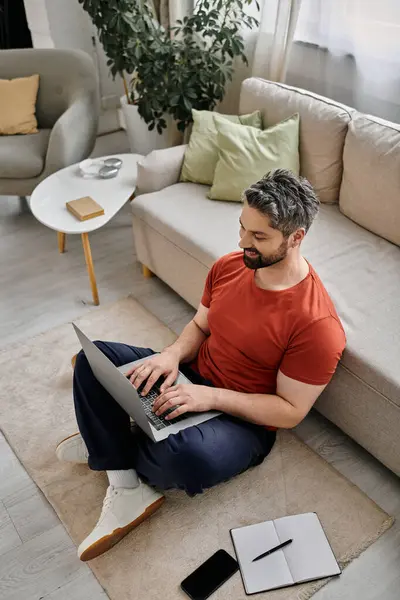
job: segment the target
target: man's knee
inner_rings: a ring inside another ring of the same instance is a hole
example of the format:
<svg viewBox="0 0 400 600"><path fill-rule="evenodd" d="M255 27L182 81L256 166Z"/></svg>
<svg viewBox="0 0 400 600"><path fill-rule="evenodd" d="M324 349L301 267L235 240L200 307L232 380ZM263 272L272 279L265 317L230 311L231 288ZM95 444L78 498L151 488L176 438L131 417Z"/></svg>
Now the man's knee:
<svg viewBox="0 0 400 600"><path fill-rule="evenodd" d="M83 350L81 349L76 356L76 360L74 370L78 375L91 369L89 363L85 354ZM104 342L100 341L101 340L97 340L92 343L104 353Z"/></svg>
<svg viewBox="0 0 400 600"><path fill-rule="evenodd" d="M87 370L89 366L86 356L83 350L80 350L76 356L75 369L75 373L79 373L83 370Z"/></svg>
<svg viewBox="0 0 400 600"><path fill-rule="evenodd" d="M107 348L107 344L103 341L99 340L94 340L93 343L96 347L104 353L106 353Z"/></svg>
<svg viewBox="0 0 400 600"><path fill-rule="evenodd" d="M200 483L204 483L211 480L212 481L218 476L219 468L218 462L215 458L212 448L208 447L203 441L201 436L188 439L184 444L181 444L177 452L171 456L174 471L180 474L183 479L188 480L194 479Z"/></svg>

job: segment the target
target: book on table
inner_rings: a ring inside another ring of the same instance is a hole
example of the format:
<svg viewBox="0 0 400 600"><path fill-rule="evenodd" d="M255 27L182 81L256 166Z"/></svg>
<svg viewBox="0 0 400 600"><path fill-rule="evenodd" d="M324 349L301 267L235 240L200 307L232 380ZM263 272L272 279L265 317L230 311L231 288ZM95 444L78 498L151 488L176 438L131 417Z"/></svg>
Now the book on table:
<svg viewBox="0 0 400 600"><path fill-rule="evenodd" d="M99 216L104 215L104 210L102 206L98 204L95 200L88 196L66 202L66 206L69 211L76 217L80 220L83 221Z"/></svg>
<svg viewBox="0 0 400 600"><path fill-rule="evenodd" d="M250 594L285 587L340 574L341 571L319 519L316 513L306 513L297 515L284 517L230 530L246 593ZM254 558L290 539L294 540L282 549L254 562Z"/></svg>

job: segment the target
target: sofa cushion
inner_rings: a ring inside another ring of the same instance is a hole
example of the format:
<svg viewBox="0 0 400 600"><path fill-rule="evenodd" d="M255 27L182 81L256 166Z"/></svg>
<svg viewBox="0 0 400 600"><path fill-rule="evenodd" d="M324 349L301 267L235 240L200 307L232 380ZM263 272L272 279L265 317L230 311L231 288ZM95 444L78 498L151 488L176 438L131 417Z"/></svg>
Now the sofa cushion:
<svg viewBox="0 0 400 600"><path fill-rule="evenodd" d="M272 82L256 78L250 78L243 82L241 89L239 113L244 113L261 110L264 128L269 127L296 113L300 114L300 173L311 182L323 203L338 203L342 172L342 154L347 128L353 109L312 93L279 83Z"/></svg>
<svg viewBox="0 0 400 600"><path fill-rule="evenodd" d="M42 129L38 133L24 136L18 136L20 135L0 137L0 178L23 179L38 176L43 170L51 129Z"/></svg>
<svg viewBox="0 0 400 600"><path fill-rule="evenodd" d="M27 77L20 77L12 79L0 79L0 135L31 134L38 133L36 115L36 102L39 85L39 75L37 74Z"/></svg>
<svg viewBox="0 0 400 600"><path fill-rule="evenodd" d="M132 202L132 211L135 216L139 217L158 232L206 266L211 267L214 261L224 254L237 250L239 238L239 219L242 208L241 204L229 202L216 202L207 198L207 194L210 188L204 185L189 183L179 183L160 191L136 197Z"/></svg>
<svg viewBox="0 0 400 600"><path fill-rule="evenodd" d="M262 121L260 111L256 111L252 114L239 116L221 114L211 111L200 111L193 109L192 113L193 117L193 126L185 156L181 174L180 181L185 182L192 182L211 185L213 181L215 168L218 160L218 122L225 122L254 127L258 129L262 129Z"/></svg>
<svg viewBox="0 0 400 600"><path fill-rule="evenodd" d="M305 238L302 251L320 276L335 304L347 334L347 346L342 359L342 366L364 381L378 392L400 407L400 372L398 366L400 362L400 317L397 300L400 296L400 280L398 276L400 263L400 249L357 225L343 215L337 206L322 205L316 221ZM144 220L147 224L205 266L210 267L217 258L238 248L239 236L239 217L243 206L228 202L214 202L206 197L209 187L199 185L181 183L157 192L140 196L132 201L132 210L134 215Z"/></svg>
<svg viewBox="0 0 400 600"><path fill-rule="evenodd" d="M305 238L303 245L303 253L317 271L335 304L347 335L347 346L342 359L342 366L361 379L378 392L400 407L400 339L399 335L400 327L399 299L400 295L400 249L357 225L343 215L336 206L322 206L318 217Z"/></svg>
<svg viewBox="0 0 400 600"><path fill-rule="evenodd" d="M297 174L299 173L299 155L298 151L299 129L299 116L297 114L266 130L259 130L253 127L231 124L227 125L221 122L217 125L218 131L219 159L216 166L213 184L208 197L217 200L242 201L243 192L253 183L260 180L266 173L276 168L288 169Z"/></svg>
<svg viewBox="0 0 400 600"><path fill-rule="evenodd" d="M400 125L363 115L357 113L350 124L345 142L343 159L344 165L343 178L340 194L340 208L343 213L357 223L384 238L400 246Z"/></svg>

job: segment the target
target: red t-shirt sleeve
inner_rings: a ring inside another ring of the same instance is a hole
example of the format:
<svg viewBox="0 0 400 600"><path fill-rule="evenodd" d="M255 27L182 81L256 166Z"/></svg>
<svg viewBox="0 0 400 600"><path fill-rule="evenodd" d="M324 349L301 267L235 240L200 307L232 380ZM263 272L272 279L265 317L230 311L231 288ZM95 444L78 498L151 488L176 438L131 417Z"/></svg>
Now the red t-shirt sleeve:
<svg viewBox="0 0 400 600"><path fill-rule="evenodd" d="M312 323L294 337L285 353L280 366L281 372L288 377L301 382L313 385L326 385L332 377L343 352L346 342L345 335L340 323L333 317L326 317Z"/></svg>
<svg viewBox="0 0 400 600"><path fill-rule="evenodd" d="M207 276L202 297L201 304L208 308L210 307L213 287L217 273L219 267L220 261L217 261L212 267L209 272Z"/></svg>

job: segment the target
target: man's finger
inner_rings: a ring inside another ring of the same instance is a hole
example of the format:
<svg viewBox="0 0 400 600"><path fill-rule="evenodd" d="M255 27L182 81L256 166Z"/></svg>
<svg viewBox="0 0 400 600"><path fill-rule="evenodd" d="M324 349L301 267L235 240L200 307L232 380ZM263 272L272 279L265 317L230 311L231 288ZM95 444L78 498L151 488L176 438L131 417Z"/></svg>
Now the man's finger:
<svg viewBox="0 0 400 600"><path fill-rule="evenodd" d="M127 375L129 378L132 385L135 380L139 375L139 373L136 369L135 371Z"/></svg>
<svg viewBox="0 0 400 600"><path fill-rule="evenodd" d="M166 393L162 396L159 396L156 400L153 405L153 412L160 410L163 412L168 408L167 403L172 399L174 399L175 404L178 404L177 399L178 397L179 399L179 394L176 390L176 392L171 392L173 393L168 392L168 397ZM171 407L171 403L169 406Z"/></svg>
<svg viewBox="0 0 400 600"><path fill-rule="evenodd" d="M171 398L162 404L160 408L156 411L156 415L161 415L165 413L166 411L174 409L176 407L184 404L184 399L178 395Z"/></svg>
<svg viewBox="0 0 400 600"><path fill-rule="evenodd" d="M188 412L188 405L185 404L178 406L176 409L167 415L165 417L166 420L174 419L175 418L187 412Z"/></svg>
<svg viewBox="0 0 400 600"><path fill-rule="evenodd" d="M160 392L163 393L169 389L173 385L175 381L177 376L177 372L172 372L165 380L163 384L160 387Z"/></svg>
<svg viewBox="0 0 400 600"><path fill-rule="evenodd" d="M179 396L179 392L176 386L171 388L167 391L160 395L155 401L153 405L153 410L154 412L167 402L170 398Z"/></svg>
<svg viewBox="0 0 400 600"><path fill-rule="evenodd" d="M136 381L140 378L140 373L139 371L135 371L130 377L130 382L134 385Z"/></svg>
<svg viewBox="0 0 400 600"><path fill-rule="evenodd" d="M125 374L126 377L130 377L141 365L142 364L137 364L132 366L131 366Z"/></svg>
<svg viewBox="0 0 400 600"><path fill-rule="evenodd" d="M132 385L138 390L142 384L146 379L146 377L144 376L138 376L136 379L132 380L131 381Z"/></svg>
<svg viewBox="0 0 400 600"><path fill-rule="evenodd" d="M147 380L147 382L144 388L143 387L142 395L147 395L150 391L153 386L162 374L162 369L158 368L156 368L150 375Z"/></svg>
<svg viewBox="0 0 400 600"><path fill-rule="evenodd" d="M152 371L152 367L149 365L143 365L142 369L135 372L131 377L131 383L138 389L143 382L144 381L149 377Z"/></svg>
<svg viewBox="0 0 400 600"><path fill-rule="evenodd" d="M175 392L179 391L179 386L173 386L169 388L162 393L161 393L157 399L157 400L173 392Z"/></svg>

